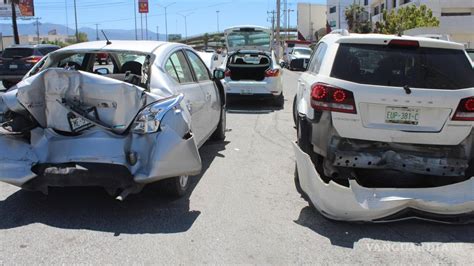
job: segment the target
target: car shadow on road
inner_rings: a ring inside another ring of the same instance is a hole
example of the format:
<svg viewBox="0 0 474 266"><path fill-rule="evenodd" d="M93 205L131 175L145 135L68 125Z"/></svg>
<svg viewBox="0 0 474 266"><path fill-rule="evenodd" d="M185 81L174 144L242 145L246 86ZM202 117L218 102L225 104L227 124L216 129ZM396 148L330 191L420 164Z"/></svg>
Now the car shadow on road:
<svg viewBox="0 0 474 266"><path fill-rule="evenodd" d="M19 190L0 203L0 230L15 228L35 223L41 223L49 226L66 229L82 229L113 233L116 237L121 234L163 234L185 232L191 227L201 213L199 210L190 210L190 196L215 157L224 157L221 153L229 142L209 142L200 149L203 167L200 175L191 178L191 183L188 193L184 198L172 199L159 193L160 188L154 184L147 186L140 194L130 195L124 202L120 202L108 195L103 188L58 188L50 190L48 197L38 192L31 192Z"/></svg>
<svg viewBox="0 0 474 266"><path fill-rule="evenodd" d="M321 215L318 211L311 207L307 206L302 209L298 218L294 222L299 225L309 228L316 233L329 239L332 245L350 248L354 248L354 244L360 240L365 239L381 240L404 243L411 243L415 245L420 245L427 242L444 243L474 243L474 225L451 225L429 222L418 220L411 220L388 223L353 223L330 220Z"/></svg>
<svg viewBox="0 0 474 266"><path fill-rule="evenodd" d="M251 114L266 114L281 110L284 108L276 106L272 98L263 98L256 96L227 96L226 109L228 113Z"/></svg>

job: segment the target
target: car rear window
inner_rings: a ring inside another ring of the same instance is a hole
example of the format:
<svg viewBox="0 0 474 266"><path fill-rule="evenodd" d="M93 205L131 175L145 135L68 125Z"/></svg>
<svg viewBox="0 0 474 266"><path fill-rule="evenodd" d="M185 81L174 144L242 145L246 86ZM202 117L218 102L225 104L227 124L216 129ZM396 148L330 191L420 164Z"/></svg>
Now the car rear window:
<svg viewBox="0 0 474 266"><path fill-rule="evenodd" d="M418 88L439 89L445 89L450 90L474 87L474 71L471 64L465 54L462 50L431 48L420 47L416 48L393 46L360 44L340 44L331 73L332 77L358 83L374 85L391 86L401 87L406 86Z"/></svg>
<svg viewBox="0 0 474 266"><path fill-rule="evenodd" d="M9 48L5 49L2 55L2 57L7 58L22 57L20 58L32 56L34 52L34 49L28 48Z"/></svg>

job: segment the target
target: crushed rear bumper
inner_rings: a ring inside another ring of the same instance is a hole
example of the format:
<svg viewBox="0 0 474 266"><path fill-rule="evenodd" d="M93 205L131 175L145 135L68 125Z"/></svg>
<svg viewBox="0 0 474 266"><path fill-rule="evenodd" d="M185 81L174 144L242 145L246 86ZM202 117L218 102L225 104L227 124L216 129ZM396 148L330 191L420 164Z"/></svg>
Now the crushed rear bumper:
<svg viewBox="0 0 474 266"><path fill-rule="evenodd" d="M474 215L474 177L462 182L444 186L428 188L367 188L360 185L354 180L349 180L349 188L333 182L325 183L316 170L308 154L304 153L295 142L294 144L299 181L303 191L311 202L321 214L331 219L349 221L376 222L382 222L416 218L441 222L472 222Z"/></svg>

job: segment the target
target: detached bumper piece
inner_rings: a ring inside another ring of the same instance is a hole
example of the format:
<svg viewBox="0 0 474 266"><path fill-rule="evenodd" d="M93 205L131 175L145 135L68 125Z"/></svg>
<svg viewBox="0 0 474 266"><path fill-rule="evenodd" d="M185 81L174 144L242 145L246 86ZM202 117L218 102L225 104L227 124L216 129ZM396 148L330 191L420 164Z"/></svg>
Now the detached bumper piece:
<svg viewBox="0 0 474 266"><path fill-rule="evenodd" d="M304 153L295 142L294 144L299 181L302 189L309 199L322 215L335 220L371 222L383 222L415 218L439 222L454 223L464 223L473 221L474 213L474 176L465 181L443 186L424 188L371 188L363 187L354 180L349 180L349 188L333 182L325 183L317 171L308 154Z"/></svg>

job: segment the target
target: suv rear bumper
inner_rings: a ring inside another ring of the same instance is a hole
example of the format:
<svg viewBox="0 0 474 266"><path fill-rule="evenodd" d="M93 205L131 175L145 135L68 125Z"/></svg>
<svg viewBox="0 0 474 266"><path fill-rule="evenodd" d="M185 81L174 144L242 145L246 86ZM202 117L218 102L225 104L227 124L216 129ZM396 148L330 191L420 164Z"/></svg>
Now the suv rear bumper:
<svg viewBox="0 0 474 266"><path fill-rule="evenodd" d="M462 216L464 221L474 221L474 177L462 182L444 186L425 188L367 188L360 185L354 180L349 180L349 188L333 182L325 183L315 168L308 154L305 153L294 143L299 181L302 189L312 203L322 215L335 220L374 222L392 221L413 218L417 218L438 221L443 217L453 217ZM404 210L417 210L408 213ZM453 222L453 220L444 220L444 222Z"/></svg>

